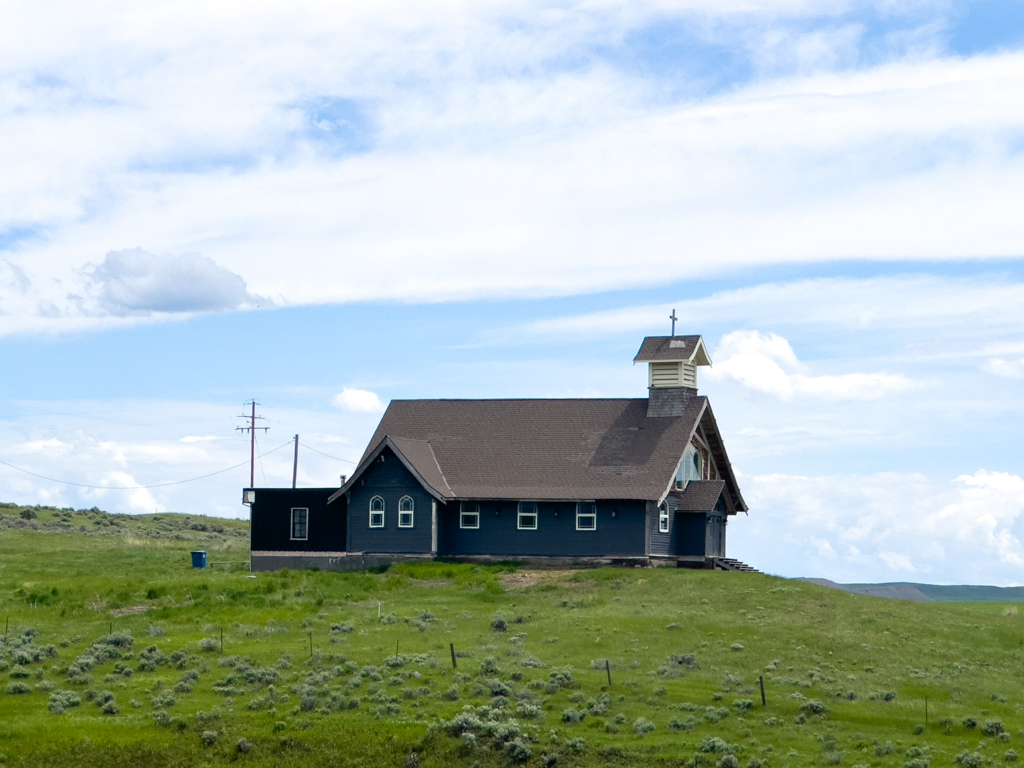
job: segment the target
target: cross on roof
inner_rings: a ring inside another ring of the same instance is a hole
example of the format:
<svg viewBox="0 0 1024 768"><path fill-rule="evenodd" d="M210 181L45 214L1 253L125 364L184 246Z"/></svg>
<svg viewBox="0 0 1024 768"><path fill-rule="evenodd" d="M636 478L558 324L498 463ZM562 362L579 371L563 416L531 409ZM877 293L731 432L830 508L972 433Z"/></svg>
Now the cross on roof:
<svg viewBox="0 0 1024 768"><path fill-rule="evenodd" d="M671 336L675 336L676 321L678 320L677 316L673 307L672 313L669 317L672 323L671 330Z"/></svg>

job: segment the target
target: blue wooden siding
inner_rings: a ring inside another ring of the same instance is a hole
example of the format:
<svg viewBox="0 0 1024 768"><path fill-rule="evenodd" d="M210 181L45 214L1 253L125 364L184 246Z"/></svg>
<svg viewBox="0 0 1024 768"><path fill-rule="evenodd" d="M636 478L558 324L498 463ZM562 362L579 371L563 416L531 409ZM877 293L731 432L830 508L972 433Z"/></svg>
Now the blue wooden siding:
<svg viewBox="0 0 1024 768"><path fill-rule="evenodd" d="M255 500L250 509L250 542L252 551L291 551L300 552L321 551L340 552L346 550L346 506L343 498L328 506L327 499L337 488L303 489L272 489L260 488L255 490ZM291 540L291 512L292 508L305 508L309 510L307 540Z"/></svg>
<svg viewBox="0 0 1024 768"><path fill-rule="evenodd" d="M432 498L389 448L385 449L349 492L348 551L357 552L399 554L427 554L431 552ZM414 526L410 528L398 528L399 500L408 494L414 501ZM385 500L384 528L369 528L370 500L379 495Z"/></svg>
<svg viewBox="0 0 1024 768"><path fill-rule="evenodd" d="M707 514L700 512L684 512L680 511L674 515L673 554L680 556L706 556L707 552Z"/></svg>
<svg viewBox="0 0 1024 768"><path fill-rule="evenodd" d="M544 556L563 557L642 557L645 553L645 531L646 503L640 500L597 501L597 531L576 531L576 502L538 502L538 530L518 530L518 502L510 500L479 500L480 514L480 529L460 529L459 524L460 502L438 505L438 553L445 555Z"/></svg>
<svg viewBox="0 0 1024 768"><path fill-rule="evenodd" d="M653 513L650 525L650 542L649 551L651 555L674 555L673 543L675 535L675 511L679 501L671 495L665 499L669 515L669 531L661 534L660 527L660 509L652 503Z"/></svg>

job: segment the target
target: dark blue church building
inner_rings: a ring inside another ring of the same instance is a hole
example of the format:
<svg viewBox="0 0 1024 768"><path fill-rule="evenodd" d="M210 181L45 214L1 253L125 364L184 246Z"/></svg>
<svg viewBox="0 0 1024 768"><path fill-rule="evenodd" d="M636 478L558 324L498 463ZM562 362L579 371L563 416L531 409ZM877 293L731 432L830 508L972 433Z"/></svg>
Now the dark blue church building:
<svg viewBox="0 0 1024 768"><path fill-rule="evenodd" d="M245 501L251 506L252 570L305 567L346 570L416 558L512 559L552 563L577 561L643 563L731 569L739 565L726 557L726 528L730 516L747 511L708 400L697 392L697 368L712 364L700 336L646 337L633 362L649 365L649 387L646 399L392 400L356 468L340 489L245 489Z"/></svg>

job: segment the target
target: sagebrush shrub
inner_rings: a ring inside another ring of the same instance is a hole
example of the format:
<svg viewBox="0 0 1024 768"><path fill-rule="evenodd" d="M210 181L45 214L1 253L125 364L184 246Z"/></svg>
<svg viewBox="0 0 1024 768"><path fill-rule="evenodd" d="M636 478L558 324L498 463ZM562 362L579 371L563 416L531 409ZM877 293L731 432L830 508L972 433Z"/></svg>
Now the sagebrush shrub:
<svg viewBox="0 0 1024 768"><path fill-rule="evenodd" d="M644 717L640 716L635 720L632 727L634 732L637 736L642 738L646 734L655 730L655 725Z"/></svg>

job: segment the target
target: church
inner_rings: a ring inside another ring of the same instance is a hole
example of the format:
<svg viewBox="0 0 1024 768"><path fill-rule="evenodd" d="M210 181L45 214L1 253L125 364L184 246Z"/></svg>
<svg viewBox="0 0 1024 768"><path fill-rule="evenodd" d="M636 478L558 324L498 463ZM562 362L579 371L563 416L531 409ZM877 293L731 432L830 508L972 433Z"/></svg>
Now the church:
<svg viewBox="0 0 1024 768"><path fill-rule="evenodd" d="M712 364L701 336L646 337L632 362L648 365L647 398L427 400L394 400L389 405L352 475L338 488L296 489L249 488L242 496L251 509L251 558L253 571L313 567L330 570L360 569L413 559L520 560L533 564L608 563L750 570L725 555L729 518L747 510L707 397L697 394L698 368Z"/></svg>

